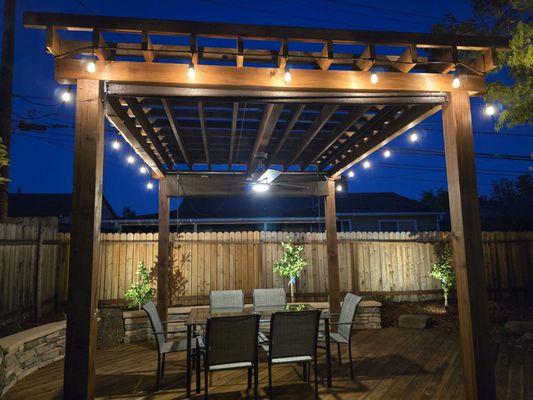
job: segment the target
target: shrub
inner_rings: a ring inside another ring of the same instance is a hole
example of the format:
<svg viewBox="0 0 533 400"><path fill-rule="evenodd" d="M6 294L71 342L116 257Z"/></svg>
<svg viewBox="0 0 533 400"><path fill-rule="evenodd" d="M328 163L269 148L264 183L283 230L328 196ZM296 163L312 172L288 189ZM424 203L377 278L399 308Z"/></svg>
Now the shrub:
<svg viewBox="0 0 533 400"><path fill-rule="evenodd" d="M138 307L139 310L142 305L149 301L153 299L155 295L155 290L152 285L153 280L152 279L149 271L142 261L139 261L138 264L137 277L138 275L138 281L133 283L128 291L126 292L125 297L130 303L130 307Z"/></svg>

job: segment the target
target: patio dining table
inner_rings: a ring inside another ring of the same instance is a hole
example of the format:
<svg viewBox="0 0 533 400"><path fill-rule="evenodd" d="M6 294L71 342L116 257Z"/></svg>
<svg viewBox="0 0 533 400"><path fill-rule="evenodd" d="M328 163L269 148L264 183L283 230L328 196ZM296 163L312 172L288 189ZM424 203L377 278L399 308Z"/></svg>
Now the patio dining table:
<svg viewBox="0 0 533 400"><path fill-rule="evenodd" d="M260 323L269 323L272 315L274 312L289 311L296 312L316 309L312 305L306 304L290 304L287 306L263 307L246 306L243 308L224 308L212 309L208 306L204 307L193 308L190 312L185 324L187 328L186 387L186 399L191 397L191 351L192 353L191 343L195 329L199 326L205 326L209 318L214 317L248 315L256 313L260 314ZM331 362L330 339L329 327L330 323L330 316L328 312L322 311L320 318L324 323L324 334L326 353L326 362L327 376L326 381L327 387L331 387ZM197 382L197 392L199 389L199 382Z"/></svg>

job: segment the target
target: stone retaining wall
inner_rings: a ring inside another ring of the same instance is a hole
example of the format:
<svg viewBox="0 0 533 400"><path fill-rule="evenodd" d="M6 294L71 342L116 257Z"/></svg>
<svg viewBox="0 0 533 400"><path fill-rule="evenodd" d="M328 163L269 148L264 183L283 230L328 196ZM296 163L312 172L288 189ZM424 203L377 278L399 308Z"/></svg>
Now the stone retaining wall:
<svg viewBox="0 0 533 400"><path fill-rule="evenodd" d="M124 339L126 343L143 341L154 338L150 333L149 322L145 312L136 310L137 311L126 311L123 313L125 330ZM355 319L356 324L355 329L381 329L381 303L374 301L362 301L358 309ZM173 307L169 308L168 313L169 325L166 331L186 330L184 322L187 318L189 312L194 306L190 307ZM309 303L316 308L323 309L327 309L329 303L323 302ZM174 336L184 335L184 333L176 333Z"/></svg>
<svg viewBox="0 0 533 400"><path fill-rule="evenodd" d="M64 357L66 321L59 321L26 330L0 339L0 396L3 396L8 390L12 386L19 380L39 369L47 365Z"/></svg>

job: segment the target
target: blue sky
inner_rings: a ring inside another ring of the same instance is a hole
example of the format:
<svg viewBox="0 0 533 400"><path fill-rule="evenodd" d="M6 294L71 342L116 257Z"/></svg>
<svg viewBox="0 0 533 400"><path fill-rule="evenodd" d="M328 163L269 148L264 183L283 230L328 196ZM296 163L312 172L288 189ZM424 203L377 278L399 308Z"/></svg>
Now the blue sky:
<svg viewBox="0 0 533 400"><path fill-rule="evenodd" d="M454 12L461 20L471 15L468 2L455 0L444 2L407 0L400 3L393 1L364 2L360 0L292 0L248 1L224 0L157 1L149 8L146 1L116 1L18 0L14 86L13 120L15 128L21 120L49 125L47 133L22 133L15 129L12 138L12 159L10 191L37 192L70 192L72 187L74 104L60 104L59 95L64 88L54 82L53 59L44 52L44 31L27 30L22 27L22 12L27 11L54 12L107 15L263 24L427 32L432 24L442 18L449 12ZM413 145L404 134L388 146L392 151L392 156L385 162L380 153L375 153L369 159L373 166L365 171L360 165L354 168L355 178L350 180L349 191L393 191L417 199L424 190L446 187L444 171L421 171L419 166L444 167L444 157L437 156L400 154L393 149L443 150L441 116L439 112L416 128L421 139ZM116 136L109 126L106 130L106 144L104 178L104 194L119 214L125 206L131 206L138 214L155 211L157 207L157 190L146 190L147 177L138 174L138 167L129 167L124 160L129 153L126 145L118 152L112 150L110 144ZM495 120L483 114L483 100L476 98L471 101L475 138L475 149L478 153L530 155L533 150L533 132L529 125L495 134L493 128ZM480 194L489 194L491 180L507 175L511 177L529 170L533 163L520 161L477 159L479 190Z"/></svg>

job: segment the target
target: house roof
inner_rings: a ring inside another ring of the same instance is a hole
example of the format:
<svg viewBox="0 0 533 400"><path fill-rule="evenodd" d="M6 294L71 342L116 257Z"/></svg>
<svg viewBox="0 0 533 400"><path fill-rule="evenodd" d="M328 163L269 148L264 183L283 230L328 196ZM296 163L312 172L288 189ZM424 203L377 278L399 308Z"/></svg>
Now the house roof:
<svg viewBox="0 0 533 400"><path fill-rule="evenodd" d="M53 216L66 218L71 216L72 202L72 193L9 193L8 197L9 205L9 217L46 217ZM102 197L102 215L104 219L110 219L117 218L117 215L105 197Z"/></svg>

